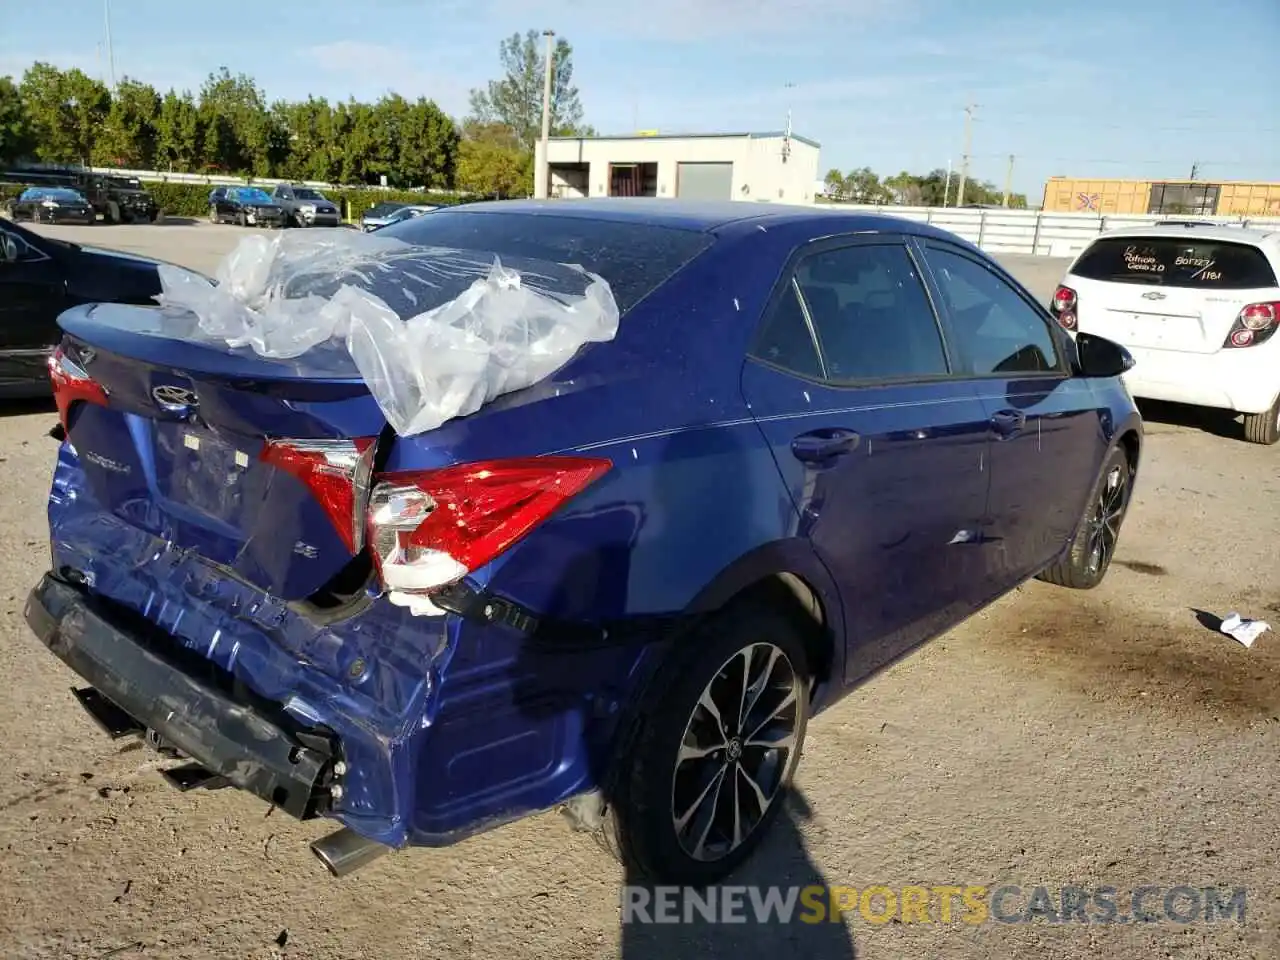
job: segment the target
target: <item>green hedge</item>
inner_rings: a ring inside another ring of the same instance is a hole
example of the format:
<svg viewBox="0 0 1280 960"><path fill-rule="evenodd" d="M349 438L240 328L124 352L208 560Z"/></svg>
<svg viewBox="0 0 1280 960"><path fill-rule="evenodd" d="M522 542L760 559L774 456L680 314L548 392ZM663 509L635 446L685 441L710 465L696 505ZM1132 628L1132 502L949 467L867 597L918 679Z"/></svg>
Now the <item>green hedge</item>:
<svg viewBox="0 0 1280 960"><path fill-rule="evenodd" d="M385 201L408 203L442 205L455 205L471 199L452 195L376 189L337 188L322 191L327 198L339 204L346 219L358 219L369 207ZM172 182L144 182L143 186L151 193L165 215L179 217L204 217L208 210L208 196L214 185ZM0 184L0 203L16 196L25 188L14 184ZM263 186L270 193L272 186Z"/></svg>

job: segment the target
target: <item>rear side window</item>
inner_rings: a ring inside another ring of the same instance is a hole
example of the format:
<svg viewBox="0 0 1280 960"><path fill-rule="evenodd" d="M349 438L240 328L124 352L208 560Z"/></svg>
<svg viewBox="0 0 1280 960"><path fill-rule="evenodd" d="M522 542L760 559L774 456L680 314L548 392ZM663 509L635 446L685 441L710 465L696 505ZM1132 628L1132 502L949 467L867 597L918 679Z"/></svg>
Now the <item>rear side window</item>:
<svg viewBox="0 0 1280 960"><path fill-rule="evenodd" d="M378 233L412 243L577 265L600 275L609 283L620 310L625 313L711 244L712 238L705 233L640 223L514 213L470 213L458 210L438 210L428 217L412 217L383 228Z"/></svg>
<svg viewBox="0 0 1280 960"><path fill-rule="evenodd" d="M1071 271L1084 279L1186 288L1226 290L1275 287L1275 272L1260 249L1243 243L1167 237L1102 238L1087 249Z"/></svg>

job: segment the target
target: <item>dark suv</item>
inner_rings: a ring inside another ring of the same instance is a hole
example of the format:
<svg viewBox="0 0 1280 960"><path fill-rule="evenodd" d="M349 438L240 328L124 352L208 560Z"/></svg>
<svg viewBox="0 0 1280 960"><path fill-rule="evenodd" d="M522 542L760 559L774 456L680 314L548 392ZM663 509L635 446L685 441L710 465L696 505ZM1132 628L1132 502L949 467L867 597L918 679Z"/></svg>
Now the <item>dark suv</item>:
<svg viewBox="0 0 1280 960"><path fill-rule="evenodd" d="M136 178L113 177L101 174L76 174L71 177L73 187L84 195L96 212L108 223L156 222L160 211L155 200Z"/></svg>

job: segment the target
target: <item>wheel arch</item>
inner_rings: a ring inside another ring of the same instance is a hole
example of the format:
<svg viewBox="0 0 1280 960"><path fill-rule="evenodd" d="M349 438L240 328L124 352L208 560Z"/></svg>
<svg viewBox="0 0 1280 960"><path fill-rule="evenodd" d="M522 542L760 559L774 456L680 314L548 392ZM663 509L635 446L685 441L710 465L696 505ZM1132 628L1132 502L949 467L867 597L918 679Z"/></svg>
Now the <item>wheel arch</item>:
<svg viewBox="0 0 1280 960"><path fill-rule="evenodd" d="M747 599L775 602L790 609L802 631L813 680L813 700L819 702L829 699L824 694L829 686L842 684L844 672L844 612L840 595L833 578L807 540L792 538L760 546L729 564L697 594L686 610L692 617L702 617Z"/></svg>

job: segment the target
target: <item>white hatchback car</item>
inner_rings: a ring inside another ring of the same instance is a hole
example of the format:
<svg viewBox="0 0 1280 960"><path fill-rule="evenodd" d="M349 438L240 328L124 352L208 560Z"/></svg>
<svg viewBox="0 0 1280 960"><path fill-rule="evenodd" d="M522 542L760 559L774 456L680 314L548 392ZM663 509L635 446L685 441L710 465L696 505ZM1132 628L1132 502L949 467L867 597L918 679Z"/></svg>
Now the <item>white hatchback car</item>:
<svg viewBox="0 0 1280 960"><path fill-rule="evenodd" d="M1273 444L1280 440L1280 240L1280 233L1198 223L1172 223L1104 232L1075 259L1054 294L1052 308L1061 326L1071 332L1089 331L1124 345L1138 362L1123 378L1133 396L1224 409L1244 414L1246 438L1254 443Z"/></svg>

